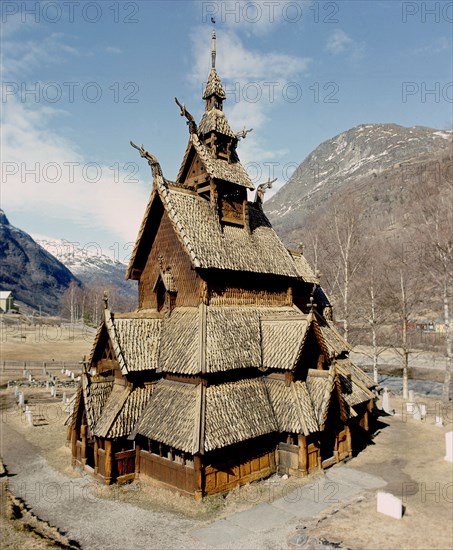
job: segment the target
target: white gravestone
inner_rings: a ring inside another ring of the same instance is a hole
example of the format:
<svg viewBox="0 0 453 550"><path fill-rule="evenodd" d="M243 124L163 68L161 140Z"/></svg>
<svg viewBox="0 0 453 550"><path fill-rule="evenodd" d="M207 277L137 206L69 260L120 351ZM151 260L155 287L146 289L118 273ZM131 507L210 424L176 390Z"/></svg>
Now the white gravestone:
<svg viewBox="0 0 453 550"><path fill-rule="evenodd" d="M25 411L26 420L29 425L33 426L33 414L31 410L27 405Z"/></svg>
<svg viewBox="0 0 453 550"><path fill-rule="evenodd" d="M422 419L421 412L419 405L415 404L413 406L413 416L414 420L420 421Z"/></svg>
<svg viewBox="0 0 453 550"><path fill-rule="evenodd" d="M390 402L390 397L389 392L387 387L384 387L384 390L382 400L382 407L384 411L388 414L393 414L393 410L391 409Z"/></svg>
<svg viewBox="0 0 453 550"><path fill-rule="evenodd" d="M415 395L414 390L409 390L408 394L408 398L409 402L414 402L415 400Z"/></svg>
<svg viewBox="0 0 453 550"><path fill-rule="evenodd" d="M421 418L423 420L427 419L426 418L427 412L426 408L426 404L422 403L420 403L419 406Z"/></svg>
<svg viewBox="0 0 453 550"><path fill-rule="evenodd" d="M449 462L453 463L453 431L450 431L445 434L446 453L445 460Z"/></svg>
<svg viewBox="0 0 453 550"><path fill-rule="evenodd" d="M62 398L62 402L65 403L66 403L67 399L66 392L63 392Z"/></svg>
<svg viewBox="0 0 453 550"><path fill-rule="evenodd" d="M443 427L443 421L441 416L437 416L436 414L435 426L439 427Z"/></svg>
<svg viewBox="0 0 453 550"><path fill-rule="evenodd" d="M18 403L20 407L23 407L24 405L24 394L25 393L21 392L19 394L19 401Z"/></svg>
<svg viewBox="0 0 453 550"><path fill-rule="evenodd" d="M377 512L387 515L396 519L401 519L403 510L402 501L390 493L379 491L377 494Z"/></svg>

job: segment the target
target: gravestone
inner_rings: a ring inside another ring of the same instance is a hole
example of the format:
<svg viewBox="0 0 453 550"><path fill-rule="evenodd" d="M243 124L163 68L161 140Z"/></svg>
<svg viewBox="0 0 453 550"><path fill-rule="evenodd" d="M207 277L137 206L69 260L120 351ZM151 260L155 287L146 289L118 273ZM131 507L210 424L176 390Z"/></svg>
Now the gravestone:
<svg viewBox="0 0 453 550"><path fill-rule="evenodd" d="M409 402L414 402L415 400L415 394L414 390L409 390L408 395L409 395L408 398Z"/></svg>
<svg viewBox="0 0 453 550"><path fill-rule="evenodd" d="M379 491L377 494L377 512L387 515L396 519L401 519L403 511L402 500L389 493Z"/></svg>
<svg viewBox="0 0 453 550"><path fill-rule="evenodd" d="M21 392L19 394L19 399L18 403L20 407L23 407L24 405L24 394L25 393Z"/></svg>
<svg viewBox="0 0 453 550"><path fill-rule="evenodd" d="M66 392L63 392L62 401L64 403L66 403L67 399Z"/></svg>
<svg viewBox="0 0 453 550"><path fill-rule="evenodd" d="M33 414L29 406L26 406L25 410L25 414L26 420L29 425L33 426Z"/></svg>
<svg viewBox="0 0 453 550"><path fill-rule="evenodd" d="M419 407L421 418L423 421L426 417L427 412L426 408L426 404L420 402Z"/></svg>
<svg viewBox="0 0 453 550"><path fill-rule="evenodd" d="M413 406L413 416L414 420L420 421L422 419L421 412L419 405L418 405L414 403Z"/></svg>
<svg viewBox="0 0 453 550"><path fill-rule="evenodd" d="M452 431L445 433L446 454L444 458L447 461L453 463L453 431Z"/></svg>
<svg viewBox="0 0 453 550"><path fill-rule="evenodd" d="M437 416L436 414L435 426L439 427L443 427L443 421L441 416Z"/></svg>
<svg viewBox="0 0 453 550"><path fill-rule="evenodd" d="M389 392L387 387L384 387L384 390L382 400L382 407L384 411L388 414L394 414L394 413L393 409L391 409Z"/></svg>

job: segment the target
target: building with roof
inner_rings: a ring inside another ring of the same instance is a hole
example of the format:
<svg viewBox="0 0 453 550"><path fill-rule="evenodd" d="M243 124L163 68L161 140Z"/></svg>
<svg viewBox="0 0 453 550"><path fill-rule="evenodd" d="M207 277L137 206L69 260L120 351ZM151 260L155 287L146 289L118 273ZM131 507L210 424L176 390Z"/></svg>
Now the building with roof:
<svg viewBox="0 0 453 550"><path fill-rule="evenodd" d="M125 278L138 280L139 306L136 312L119 314L110 311L107 303L74 405L70 426L73 462L106 483L146 476L195 497L221 492L277 472L301 476L351 456L356 445L367 432L374 399L372 380L348 360L349 347L331 323L331 306L303 254L287 250L271 226L262 208L263 187L259 188L254 201L247 200L247 192L254 186L239 160L236 146L243 135L232 132L223 110L225 92L215 66L215 38L213 34L212 65L204 93L205 111L198 126L184 105L178 104L189 126L189 140L176 181L167 181L156 158L142 147L137 148L150 165L153 176L153 187Z"/></svg>
<svg viewBox="0 0 453 550"><path fill-rule="evenodd" d="M0 291L0 313L7 313L13 311L18 311L18 307L16 305L15 306L13 293L10 291Z"/></svg>

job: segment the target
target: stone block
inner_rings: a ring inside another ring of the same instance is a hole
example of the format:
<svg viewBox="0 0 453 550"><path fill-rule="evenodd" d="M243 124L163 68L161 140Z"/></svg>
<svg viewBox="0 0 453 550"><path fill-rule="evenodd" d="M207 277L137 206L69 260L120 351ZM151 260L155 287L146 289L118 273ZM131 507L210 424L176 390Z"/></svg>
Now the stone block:
<svg viewBox="0 0 453 550"><path fill-rule="evenodd" d="M377 510L378 512L397 519L401 519L403 514L403 507L401 499L396 497L390 493L379 491L377 494Z"/></svg>

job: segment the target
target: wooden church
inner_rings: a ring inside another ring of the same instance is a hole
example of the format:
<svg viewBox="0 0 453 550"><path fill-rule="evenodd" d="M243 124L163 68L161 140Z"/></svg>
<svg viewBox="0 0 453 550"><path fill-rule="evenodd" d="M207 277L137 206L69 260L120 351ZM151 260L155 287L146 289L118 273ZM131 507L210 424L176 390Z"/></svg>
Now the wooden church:
<svg viewBox="0 0 453 550"><path fill-rule="evenodd" d="M189 127L189 141L175 182L167 181L156 158L141 147L140 154L150 162L154 185L125 278L138 281L139 305L136 312L116 314L106 307L77 395L70 429L73 463L107 484L146 476L196 498L228 490L277 472L300 475L329 466L351 456L365 438L374 401L373 381L348 359L349 348L331 323L330 306L303 254L285 249L263 211L262 200L266 183L258 188L254 202L246 199L253 186L237 155L237 144L247 134L233 132L224 113L225 91L215 67L215 37L213 33L212 64L204 92L205 111L198 125L183 104L178 104Z"/></svg>

